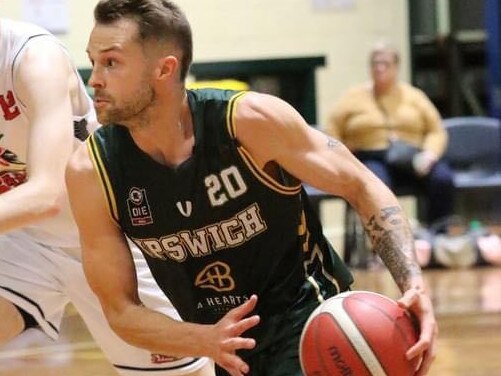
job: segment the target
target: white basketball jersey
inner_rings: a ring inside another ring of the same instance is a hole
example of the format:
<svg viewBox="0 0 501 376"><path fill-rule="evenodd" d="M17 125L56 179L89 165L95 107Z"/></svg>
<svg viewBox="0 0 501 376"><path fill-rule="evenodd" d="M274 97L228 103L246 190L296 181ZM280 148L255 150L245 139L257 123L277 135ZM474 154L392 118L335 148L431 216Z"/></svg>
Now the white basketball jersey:
<svg viewBox="0 0 501 376"><path fill-rule="evenodd" d="M26 159L29 134L29 123L25 114L26 108L16 94L16 90L13 81L15 71L27 46L43 39L50 39L61 46L64 51L66 50L58 39L47 31L34 25L0 18L0 194L14 188L29 179L26 172ZM69 204L66 199L66 205L59 216L31 225L23 230L35 238L38 242L52 246L61 247L79 247L78 234L77 229L70 212ZM80 83L80 100L75 102L83 105L73 107L74 121L73 125L75 137L74 143L76 147L91 132L98 126L91 99L87 93L84 85L75 68L75 73Z"/></svg>

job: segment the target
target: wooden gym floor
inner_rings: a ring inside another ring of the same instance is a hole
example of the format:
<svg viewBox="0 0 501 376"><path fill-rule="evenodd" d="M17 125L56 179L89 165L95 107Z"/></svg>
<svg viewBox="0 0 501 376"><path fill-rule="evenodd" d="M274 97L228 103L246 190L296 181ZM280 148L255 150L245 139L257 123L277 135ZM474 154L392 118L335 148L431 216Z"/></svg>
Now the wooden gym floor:
<svg viewBox="0 0 501 376"><path fill-rule="evenodd" d="M425 270L425 276L435 307L439 323L440 331L438 354L430 375L435 376L492 376L501 375L501 268L480 267L466 270ZM92 340L77 313L70 306L64 320L61 338L56 342L52 342L35 330L0 350L0 376L109 376L116 375ZM398 292L389 274L384 270L355 270L356 289L369 290L383 293L394 298L398 297Z"/></svg>

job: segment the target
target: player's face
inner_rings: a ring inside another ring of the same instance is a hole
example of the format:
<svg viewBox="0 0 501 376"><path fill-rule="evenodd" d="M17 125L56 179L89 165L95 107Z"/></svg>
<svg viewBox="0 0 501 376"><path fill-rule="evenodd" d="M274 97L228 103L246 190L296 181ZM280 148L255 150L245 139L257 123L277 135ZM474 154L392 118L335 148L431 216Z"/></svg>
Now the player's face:
<svg viewBox="0 0 501 376"><path fill-rule="evenodd" d="M151 85L149 64L142 47L137 38L137 26L132 20L124 19L109 25L96 25L92 32L88 43L87 52L93 67L91 76L88 83L94 90L94 106L96 110L98 119L101 124L117 123L129 125L131 121L140 119L145 117L148 109L155 100L155 93Z"/></svg>
<svg viewBox="0 0 501 376"><path fill-rule="evenodd" d="M370 62L371 72L372 77L375 83L378 84L386 85L395 83L397 79L398 67L396 60L396 58L392 52L388 51L377 52L373 55Z"/></svg>

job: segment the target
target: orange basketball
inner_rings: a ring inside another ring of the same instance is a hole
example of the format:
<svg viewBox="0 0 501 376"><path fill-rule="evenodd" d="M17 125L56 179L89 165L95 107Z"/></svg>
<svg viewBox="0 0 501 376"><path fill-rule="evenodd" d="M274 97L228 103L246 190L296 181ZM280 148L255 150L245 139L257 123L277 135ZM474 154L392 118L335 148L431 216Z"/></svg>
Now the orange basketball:
<svg viewBox="0 0 501 376"><path fill-rule="evenodd" d="M326 376L347 375L366 376L376 375L401 376L413 375L418 364L418 360L409 361L405 356L406 351L418 340L418 333L408 312L402 308L393 300L383 295L367 291L350 291L330 298L320 305L310 316L303 330L300 343L300 359L303 372L306 376Z"/></svg>

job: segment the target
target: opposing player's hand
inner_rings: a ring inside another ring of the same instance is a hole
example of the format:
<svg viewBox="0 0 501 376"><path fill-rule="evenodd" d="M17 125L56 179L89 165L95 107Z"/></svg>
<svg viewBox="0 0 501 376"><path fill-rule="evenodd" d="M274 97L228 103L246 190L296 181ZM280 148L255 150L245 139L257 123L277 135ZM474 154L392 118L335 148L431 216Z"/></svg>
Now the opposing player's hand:
<svg viewBox="0 0 501 376"><path fill-rule="evenodd" d="M244 332L258 324L260 319L259 315L254 315L247 317L255 308L257 301L257 295L252 295L250 299L241 305L231 310L219 321L214 326L214 344L213 353L211 356L218 365L223 368L232 376L242 376L246 374L250 371L249 365L236 355L236 351L242 349L251 349L255 347L256 343L253 338L240 337Z"/></svg>
<svg viewBox="0 0 501 376"><path fill-rule="evenodd" d="M408 359L421 358L420 364L416 374L418 376L426 375L436 355L436 344L438 333L438 328L430 298L422 291L415 289L408 289L398 301L399 305L413 313L419 321L420 329L420 336L418 342L408 350L406 355Z"/></svg>

